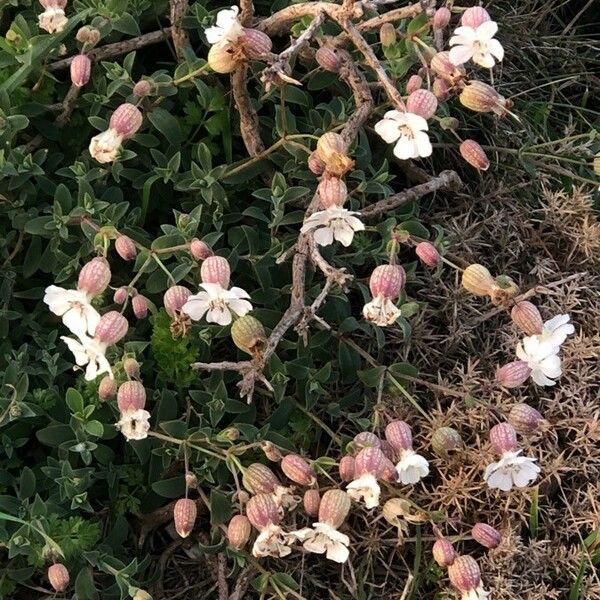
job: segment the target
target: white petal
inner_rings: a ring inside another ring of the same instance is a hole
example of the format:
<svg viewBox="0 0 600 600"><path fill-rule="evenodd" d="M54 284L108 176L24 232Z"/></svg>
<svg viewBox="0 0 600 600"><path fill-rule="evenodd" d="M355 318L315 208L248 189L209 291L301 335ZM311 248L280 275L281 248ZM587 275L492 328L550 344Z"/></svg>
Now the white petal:
<svg viewBox="0 0 600 600"><path fill-rule="evenodd" d="M190 296L186 302L182 307L182 312L188 315L192 320L197 321L201 319L209 308L209 301L202 293L195 296Z"/></svg>
<svg viewBox="0 0 600 600"><path fill-rule="evenodd" d="M477 39L484 41L490 40L494 37L498 30L498 24L495 22L490 20L483 23L477 27L475 31Z"/></svg>
<svg viewBox="0 0 600 600"><path fill-rule="evenodd" d="M347 547L340 543L331 542L333 543L328 544L327 549L326 558L333 561L341 564L347 561L349 556L349 551Z"/></svg>
<svg viewBox="0 0 600 600"><path fill-rule="evenodd" d="M397 121L389 119L383 119L375 124L375 130L378 135L387 143L392 143L396 141L400 136L401 132Z"/></svg>
<svg viewBox="0 0 600 600"><path fill-rule="evenodd" d="M232 320L232 316L230 311L224 308L215 308L209 310L206 315L206 321L209 323L216 323L222 326L225 326L230 324Z"/></svg>
<svg viewBox="0 0 600 600"><path fill-rule="evenodd" d="M415 143L420 157L429 157L432 153L432 146L429 137L426 133L421 131L415 134Z"/></svg>
<svg viewBox="0 0 600 600"><path fill-rule="evenodd" d="M354 234L354 230L347 224L342 225L344 226L339 226L335 229L334 234L335 239L341 243L345 247L350 246L353 240Z"/></svg>
<svg viewBox="0 0 600 600"><path fill-rule="evenodd" d="M561 362L561 358L557 355L553 355L540 362L540 367L546 376L554 379L559 377L562 375Z"/></svg>
<svg viewBox="0 0 600 600"><path fill-rule="evenodd" d="M426 119L420 115L412 113L406 113L406 120L407 124L413 132L424 131L428 131L428 124Z"/></svg>
<svg viewBox="0 0 600 600"><path fill-rule="evenodd" d="M537 384L541 386L553 386L557 383L553 380L545 376L543 372L540 368L536 368L532 369L531 376L532 380Z"/></svg>
<svg viewBox="0 0 600 600"><path fill-rule="evenodd" d="M76 364L80 366L87 364L89 359L84 347L80 342L69 337L61 336L61 338L72 352L74 356Z"/></svg>
<svg viewBox="0 0 600 600"><path fill-rule="evenodd" d="M228 305L231 311L238 316L242 317L252 310L252 304L246 300L238 299L233 299L228 302Z"/></svg>
<svg viewBox="0 0 600 600"><path fill-rule="evenodd" d="M453 36L461 37L468 41L472 43L476 40L477 36L476 30L472 27L468 26L460 26L455 29Z"/></svg>
<svg viewBox="0 0 600 600"><path fill-rule="evenodd" d="M491 53L487 52L485 53L475 53L473 56L473 62L485 68L491 68L495 65L495 61Z"/></svg>
<svg viewBox="0 0 600 600"><path fill-rule="evenodd" d="M496 57L496 59L500 62L504 59L504 50L500 42L495 39L493 39L488 42L488 49L491 54Z"/></svg>
<svg viewBox="0 0 600 600"><path fill-rule="evenodd" d="M488 486L492 489L499 489L503 491L510 491L513 484L512 477L503 470L497 470L490 474L490 475L487 479Z"/></svg>
<svg viewBox="0 0 600 600"><path fill-rule="evenodd" d="M87 320L80 310L73 308L64 313L63 320L64 325L73 333L78 336L85 335L88 333L88 322Z"/></svg>
<svg viewBox="0 0 600 600"><path fill-rule="evenodd" d="M454 65L461 65L469 61L473 57L474 51L473 46L463 45L457 45L452 48L449 52L449 61Z"/></svg>
<svg viewBox="0 0 600 600"><path fill-rule="evenodd" d="M242 299L250 299L250 295L246 291L241 288L237 287L232 287L228 292L230 296L230 297Z"/></svg>
<svg viewBox="0 0 600 600"><path fill-rule="evenodd" d="M414 143L406 136L402 136L398 141L394 147L393 153L397 157L402 160L406 160L417 156L418 152Z"/></svg>
<svg viewBox="0 0 600 600"><path fill-rule="evenodd" d="M333 243L333 230L328 227L322 227L314 231L313 235L315 242L319 245L323 246L327 246Z"/></svg>

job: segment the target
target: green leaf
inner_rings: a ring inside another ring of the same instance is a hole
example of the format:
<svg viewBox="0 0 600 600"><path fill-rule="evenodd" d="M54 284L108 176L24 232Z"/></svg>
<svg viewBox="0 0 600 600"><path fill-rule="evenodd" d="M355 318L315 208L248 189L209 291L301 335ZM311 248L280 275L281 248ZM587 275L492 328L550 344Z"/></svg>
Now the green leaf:
<svg viewBox="0 0 600 600"><path fill-rule="evenodd" d="M166 110L159 107L148 113L148 118L157 130L164 135L167 140L174 146L178 146L181 142L183 138L179 122L175 117Z"/></svg>
<svg viewBox="0 0 600 600"><path fill-rule="evenodd" d="M19 498L22 500L29 498L35 493L36 481L35 475L30 468L26 466L22 468L21 473L19 480Z"/></svg>
<svg viewBox="0 0 600 600"><path fill-rule="evenodd" d="M84 402L83 398L79 392L73 388L69 388L66 393L65 401L68 406L73 413L79 413L83 411L84 407Z"/></svg>
<svg viewBox="0 0 600 600"><path fill-rule="evenodd" d="M96 589L94 583L93 570L89 567L85 567L79 572L75 582L75 592L78 600L97 600L99 597Z"/></svg>
<svg viewBox="0 0 600 600"><path fill-rule="evenodd" d="M226 523L231 519L232 511L232 505L230 499L225 495L213 489L210 495L210 502L211 524L215 526Z"/></svg>
<svg viewBox="0 0 600 600"><path fill-rule="evenodd" d="M177 498L182 497L185 493L185 480L183 476L178 476L170 479L154 482L151 487L156 494L166 498Z"/></svg>

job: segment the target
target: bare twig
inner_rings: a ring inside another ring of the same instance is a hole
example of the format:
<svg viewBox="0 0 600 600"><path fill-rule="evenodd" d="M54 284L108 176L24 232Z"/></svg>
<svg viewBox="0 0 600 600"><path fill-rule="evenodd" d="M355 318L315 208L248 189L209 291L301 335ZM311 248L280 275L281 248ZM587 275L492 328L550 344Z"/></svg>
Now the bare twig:
<svg viewBox="0 0 600 600"><path fill-rule="evenodd" d="M189 39L187 34L180 24L189 7L188 0L170 0L170 20L172 25L171 32L174 47L178 58L182 59L182 49L189 44Z"/></svg>
<svg viewBox="0 0 600 600"><path fill-rule="evenodd" d="M242 24L247 27L250 26L254 13L254 6L252 0L240 0L239 4L240 6L240 20Z"/></svg>
<svg viewBox="0 0 600 600"><path fill-rule="evenodd" d="M260 136L258 116L253 106L248 92L247 83L248 63L242 62L236 68L231 75L231 84L234 100L240 116L240 125L241 135L249 155L253 157L263 152L265 148Z"/></svg>
<svg viewBox="0 0 600 600"><path fill-rule="evenodd" d="M255 571L252 567L246 567L239 575L233 591L230 596L228 600L241 600L243 599L250 584L252 578L254 577Z"/></svg>
<svg viewBox="0 0 600 600"><path fill-rule="evenodd" d="M418 2L411 5L395 9L387 12L381 15L367 20L357 25L358 31L363 32L372 31L380 29L383 24L390 22L403 20L404 19L413 17L423 12L423 3Z"/></svg>

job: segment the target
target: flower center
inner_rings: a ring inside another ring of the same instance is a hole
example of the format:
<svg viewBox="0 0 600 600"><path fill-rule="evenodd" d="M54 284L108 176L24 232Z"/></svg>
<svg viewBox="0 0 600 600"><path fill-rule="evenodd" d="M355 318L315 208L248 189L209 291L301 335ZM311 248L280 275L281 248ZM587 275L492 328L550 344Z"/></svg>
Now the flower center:
<svg viewBox="0 0 600 600"><path fill-rule="evenodd" d="M414 136L412 129L406 125L401 125L400 127L400 131L402 135L407 137L412 140Z"/></svg>

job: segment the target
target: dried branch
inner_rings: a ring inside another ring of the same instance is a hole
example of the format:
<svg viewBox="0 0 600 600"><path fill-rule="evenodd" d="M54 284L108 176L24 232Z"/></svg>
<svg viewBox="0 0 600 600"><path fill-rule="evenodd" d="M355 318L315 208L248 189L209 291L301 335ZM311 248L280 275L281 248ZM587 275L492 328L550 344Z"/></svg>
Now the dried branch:
<svg viewBox="0 0 600 600"><path fill-rule="evenodd" d="M247 82L248 64L244 62L239 64L231 75L231 85L234 100L240 116L240 128L243 141L250 156L254 157L264 151L265 148L260 136L259 129L259 121L257 113L253 106L249 95Z"/></svg>
<svg viewBox="0 0 600 600"><path fill-rule="evenodd" d="M181 23L189 7L188 0L170 0L170 20L172 25L171 32L173 43L177 57L181 59L182 57L182 49L189 44L189 39L187 34L181 26Z"/></svg>
<svg viewBox="0 0 600 600"><path fill-rule="evenodd" d="M416 16L426 9L423 5L428 3L418 2L408 6L395 9L387 12L382 15L369 19L361 23L356 25L357 30L361 33L380 29L382 25L389 22L398 21Z"/></svg>
<svg viewBox="0 0 600 600"><path fill-rule="evenodd" d="M252 19L254 15L254 6L252 0L240 0L239 4L240 6L240 21L242 25L247 27L250 26Z"/></svg>
<svg viewBox="0 0 600 600"><path fill-rule="evenodd" d="M61 112L56 116L55 122L58 127L63 127L68 121L74 109L76 101L82 88L73 85L72 84L61 105Z"/></svg>

